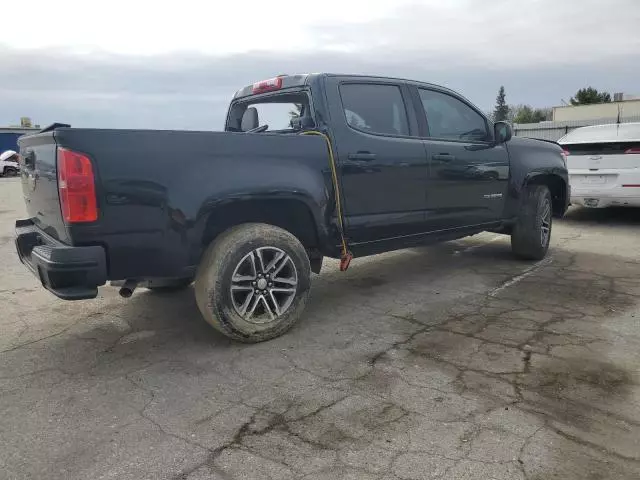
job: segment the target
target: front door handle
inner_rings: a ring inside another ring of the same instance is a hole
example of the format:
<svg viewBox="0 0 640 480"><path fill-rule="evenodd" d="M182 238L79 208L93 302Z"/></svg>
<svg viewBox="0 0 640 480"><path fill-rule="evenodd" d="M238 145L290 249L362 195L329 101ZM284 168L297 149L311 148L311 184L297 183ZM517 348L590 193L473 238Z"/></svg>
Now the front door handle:
<svg viewBox="0 0 640 480"><path fill-rule="evenodd" d="M443 153L439 154L436 154L432 155L432 159L435 160L445 162L449 162L454 161L456 157L454 155Z"/></svg>
<svg viewBox="0 0 640 480"><path fill-rule="evenodd" d="M376 154L370 152L366 152L360 151L356 153L352 153L348 154L348 159L350 160L363 161L372 161L376 159Z"/></svg>

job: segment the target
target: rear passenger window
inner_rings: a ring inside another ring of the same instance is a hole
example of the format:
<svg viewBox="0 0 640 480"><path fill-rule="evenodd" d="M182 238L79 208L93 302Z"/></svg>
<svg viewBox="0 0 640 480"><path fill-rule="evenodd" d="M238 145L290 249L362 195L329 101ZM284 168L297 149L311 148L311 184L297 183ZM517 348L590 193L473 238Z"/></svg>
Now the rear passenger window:
<svg viewBox="0 0 640 480"><path fill-rule="evenodd" d="M352 127L366 132L386 135L409 136L407 115L400 88L392 85L366 84L345 84L340 87L343 106L347 122Z"/></svg>
<svg viewBox="0 0 640 480"><path fill-rule="evenodd" d="M489 136L485 120L480 114L463 102L452 96L435 91L420 89L419 94L426 114L430 137L456 140L479 141L489 140Z"/></svg>

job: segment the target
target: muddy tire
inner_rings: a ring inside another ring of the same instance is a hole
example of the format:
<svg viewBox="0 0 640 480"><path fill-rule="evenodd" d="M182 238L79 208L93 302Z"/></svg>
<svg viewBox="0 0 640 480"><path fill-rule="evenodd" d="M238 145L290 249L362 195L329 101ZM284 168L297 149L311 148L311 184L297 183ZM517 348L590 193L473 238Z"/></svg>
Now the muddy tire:
<svg viewBox="0 0 640 480"><path fill-rule="evenodd" d="M264 224L245 224L233 228L220 235L207 249L198 268L195 281L195 293L197 305L206 321L225 335L235 340L248 343L260 342L280 336L292 327L300 317L306 305L310 289L310 263L304 247L296 237L280 228Z"/></svg>
<svg viewBox="0 0 640 480"><path fill-rule="evenodd" d="M552 218L552 202L550 191L546 185L526 185L524 190L519 215L512 232L511 239L512 251L516 257L526 260L540 260L544 258L548 250L551 236Z"/></svg>

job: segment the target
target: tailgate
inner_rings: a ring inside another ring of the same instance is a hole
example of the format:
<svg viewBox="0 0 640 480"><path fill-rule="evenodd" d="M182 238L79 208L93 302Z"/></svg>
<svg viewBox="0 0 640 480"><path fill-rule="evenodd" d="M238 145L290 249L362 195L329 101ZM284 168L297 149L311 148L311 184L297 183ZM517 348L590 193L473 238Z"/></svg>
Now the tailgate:
<svg viewBox="0 0 640 480"><path fill-rule="evenodd" d="M599 170L624 170L640 168L640 142L611 142L609 143L575 144L562 144L563 148L568 152L567 163L569 171L584 170L596 171Z"/></svg>
<svg viewBox="0 0 640 480"><path fill-rule="evenodd" d="M59 201L57 171L57 147L53 131L21 137L19 141L21 161L21 172L22 189L28 214L36 226L52 237L64 243L70 243L63 219Z"/></svg>

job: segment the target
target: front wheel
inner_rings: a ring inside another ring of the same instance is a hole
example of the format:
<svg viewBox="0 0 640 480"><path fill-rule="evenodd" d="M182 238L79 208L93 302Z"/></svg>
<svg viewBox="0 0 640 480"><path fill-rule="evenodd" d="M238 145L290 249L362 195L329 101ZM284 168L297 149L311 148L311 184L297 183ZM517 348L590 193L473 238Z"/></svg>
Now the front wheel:
<svg viewBox="0 0 640 480"><path fill-rule="evenodd" d="M264 224L246 224L235 227L224 233L209 246L198 268L195 283L195 293L198 306L206 321L227 336L235 340L250 343L265 341L281 335L291 328L300 317L306 305L310 289L310 263L304 247L296 237L281 228Z"/></svg>
<svg viewBox="0 0 640 480"><path fill-rule="evenodd" d="M5 167L3 174L6 177L13 176L17 176L19 172L18 173L18 169L11 167Z"/></svg>
<svg viewBox="0 0 640 480"><path fill-rule="evenodd" d="M523 191L521 209L511 235L512 252L518 257L527 260L540 260L544 258L548 250L551 236L552 220L552 201L550 191L546 185L527 185Z"/></svg>

